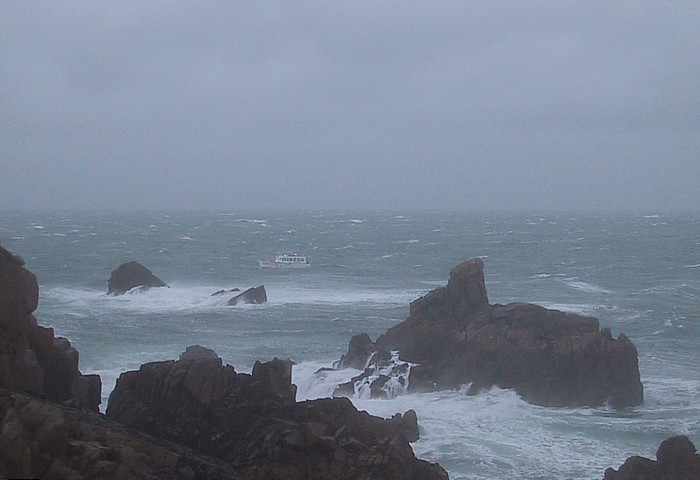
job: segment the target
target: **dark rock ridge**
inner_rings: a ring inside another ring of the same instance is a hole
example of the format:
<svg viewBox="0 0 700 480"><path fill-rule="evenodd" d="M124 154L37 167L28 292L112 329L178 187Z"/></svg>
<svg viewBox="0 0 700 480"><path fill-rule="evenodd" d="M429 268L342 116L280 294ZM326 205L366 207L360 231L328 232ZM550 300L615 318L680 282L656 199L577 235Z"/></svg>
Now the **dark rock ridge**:
<svg viewBox="0 0 700 480"><path fill-rule="evenodd" d="M107 293L110 295L120 295L138 287L143 290L146 290L153 287L167 287L166 283L156 276L147 268L135 261L121 264L116 270L111 272L110 278L108 281L108 289Z"/></svg>
<svg viewBox="0 0 700 480"><path fill-rule="evenodd" d="M82 375L78 369L79 355L67 339L61 337L55 338L53 329L38 325L33 313L38 306L39 292L36 276L24 267L21 258L9 252L0 246L0 387L41 397L51 402L68 404L97 411L101 400L101 381L98 375Z"/></svg>
<svg viewBox="0 0 700 480"><path fill-rule="evenodd" d="M341 366L360 366L362 358L367 359L367 352L385 352L381 357L386 358L389 351L399 350L401 359L416 365L411 368L409 391L425 391L452 388L471 383L469 394L494 386L516 390L523 398L531 403L548 406L600 406L607 402L616 408L638 405L643 401L643 389L639 374L637 351L633 343L622 333L614 340L609 329L600 329L596 318L562 312L527 303L489 304L483 273L484 265L482 259L472 259L457 266L451 271L447 286L438 288L411 303L409 317L403 322L389 329L370 346L365 338L352 338L348 352L340 362Z"/></svg>
<svg viewBox="0 0 700 480"><path fill-rule="evenodd" d="M291 383L291 361L275 359L267 363L256 363L250 375L235 372L233 367L208 354L202 355L183 355L181 359L145 364L137 371L126 372L120 376L110 398L106 417L138 430L189 447L228 464L244 479L447 479L447 474L438 466L415 458L409 444L418 438L417 418L413 410L386 420L357 410L348 399L342 398L295 402L296 387Z"/></svg>
<svg viewBox="0 0 700 480"><path fill-rule="evenodd" d="M259 286L250 288L235 296L228 301L228 305L234 306L238 304L259 304L267 302L267 296L266 291L264 285Z"/></svg>
<svg viewBox="0 0 700 480"><path fill-rule="evenodd" d="M700 480L700 456L696 452L696 448L687 436L679 435L664 440L660 445L656 454L656 461L644 457L636 456L629 457L617 471L611 468L607 469L604 476L604 480Z"/></svg>

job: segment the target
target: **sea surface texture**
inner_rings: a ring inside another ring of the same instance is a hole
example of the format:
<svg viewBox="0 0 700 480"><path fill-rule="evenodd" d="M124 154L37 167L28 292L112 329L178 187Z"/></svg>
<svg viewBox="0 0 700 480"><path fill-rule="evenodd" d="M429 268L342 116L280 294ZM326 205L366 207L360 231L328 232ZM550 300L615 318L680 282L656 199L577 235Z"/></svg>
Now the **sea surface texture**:
<svg viewBox="0 0 700 480"><path fill-rule="evenodd" d="M451 267L474 256L484 258L486 284L491 304L524 301L599 318L615 337L622 331L637 345L646 401L639 407L619 413L609 408L544 408L525 403L514 392L495 388L477 396L465 396L465 390L397 396L390 400L370 400L360 391L353 400L357 407L384 417L413 408L418 415L422 438L412 445L418 457L441 463L453 479L595 479L633 454L653 457L660 442L671 435L684 434L700 444L700 215L512 214L473 215L440 213L264 214L210 213L50 213L0 212L0 244L23 257L40 282L39 324L55 327L56 334L67 337L79 351L81 372L101 374L103 381L103 411L118 374L147 362L177 358L189 345L199 344L213 349L238 371L249 372L255 361L289 357L296 362L293 375L299 400L329 396L337 384L358 373L357 369L314 376L319 367L328 367L345 352L351 336L366 331L373 339L408 316L410 301L447 282ZM106 294L110 273L122 263L138 260L171 287L113 297ZM221 289L246 288L265 284L269 302L265 304L229 306L210 294ZM312 266L296 270L262 270L257 261L285 251L305 254Z"/></svg>

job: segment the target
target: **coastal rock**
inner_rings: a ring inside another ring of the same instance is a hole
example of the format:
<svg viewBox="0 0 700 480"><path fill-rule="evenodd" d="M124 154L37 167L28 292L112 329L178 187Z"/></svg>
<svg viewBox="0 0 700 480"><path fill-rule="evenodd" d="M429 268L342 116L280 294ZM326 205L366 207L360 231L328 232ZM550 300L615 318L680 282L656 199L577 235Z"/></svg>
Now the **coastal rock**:
<svg viewBox="0 0 700 480"><path fill-rule="evenodd" d="M53 329L40 326L32 314L37 308L39 295L38 284L35 275L25 268L23 261L0 246L0 387L42 397L52 402L63 403L96 411L99 407L101 395L101 381L98 375L82 375L78 369L79 357L78 353L66 338L55 338Z"/></svg>
<svg viewBox="0 0 700 480"><path fill-rule="evenodd" d="M116 423L107 421L102 415L49 403L12 391L0 389L0 478L93 479L140 479L185 480L201 479L246 480L253 477L243 475L229 465L188 448L131 431Z"/></svg>
<svg viewBox="0 0 700 480"><path fill-rule="evenodd" d="M513 389L531 403L548 406L600 406L607 402L617 409L637 405L643 401L643 389L639 373L636 347L623 333L614 339L609 329L600 329L598 319L549 309L528 303L489 304L483 273L484 263L480 258L461 263L452 270L447 286L438 288L411 303L409 317L403 322L389 329L372 345L363 344L363 351L399 351L401 359L416 365L411 368L409 391L426 391L459 387L470 383L470 394L495 386ZM347 357L354 356L354 347L349 349Z"/></svg>
<svg viewBox="0 0 700 480"><path fill-rule="evenodd" d="M605 471L604 480L700 480L700 456L696 452L696 448L687 436L679 435L664 440L660 445L656 454L656 461L644 457L636 456L629 457L618 470L610 468Z"/></svg>
<svg viewBox="0 0 700 480"><path fill-rule="evenodd" d="M120 295L138 287L144 290L154 287L167 287L166 283L156 276L147 268L135 261L121 264L116 270L111 272L110 278L108 281L108 289L107 293L110 295Z"/></svg>
<svg viewBox="0 0 700 480"><path fill-rule="evenodd" d="M267 302L267 296L266 291L264 285L259 286L250 288L239 294L235 296L228 301L228 305L233 306L240 304L259 304Z"/></svg>
<svg viewBox="0 0 700 480"><path fill-rule="evenodd" d="M251 375L236 372L231 365L222 365L221 359L202 358L198 359L158 362L142 365L138 371L126 372L120 376L110 398L106 417L139 431L189 447L238 468L242 479L355 479L364 478L387 479L447 479L447 474L439 466L416 459L408 442L417 439L418 431L416 413L410 411L386 420L358 411L348 399L342 398L294 402L296 388L291 382L291 361L277 359L267 363L256 363Z"/></svg>

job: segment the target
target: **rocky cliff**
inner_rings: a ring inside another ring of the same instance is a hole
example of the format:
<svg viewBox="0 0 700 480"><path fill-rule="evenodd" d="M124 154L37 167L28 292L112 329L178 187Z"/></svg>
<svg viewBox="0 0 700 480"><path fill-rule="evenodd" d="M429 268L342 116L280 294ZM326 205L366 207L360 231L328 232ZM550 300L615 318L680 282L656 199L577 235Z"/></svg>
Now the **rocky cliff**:
<svg viewBox="0 0 700 480"><path fill-rule="evenodd" d="M96 375L82 375L78 369L79 355L66 338L55 337L53 329L38 325L33 313L38 305L39 293L37 280L34 274L25 268L22 259L0 246L0 387L41 397L51 402L68 404L97 411L101 400L101 384L100 377Z"/></svg>
<svg viewBox="0 0 700 480"><path fill-rule="evenodd" d="M525 303L502 305L489 305L483 272L484 264L481 259L474 259L457 265L451 272L447 286L438 288L411 303L409 317L380 336L374 344L368 344L365 337L352 340L348 353L340 362L340 368L351 363L356 367L367 358L366 352L399 351L401 359L416 364L410 371L409 392L459 387L471 383L470 394L492 386L514 389L526 400L536 404L550 406L598 406L608 402L616 408L638 405L643 401L643 389L639 373L636 347L623 333L614 339L609 329L600 329L598 319L563 312Z"/></svg>

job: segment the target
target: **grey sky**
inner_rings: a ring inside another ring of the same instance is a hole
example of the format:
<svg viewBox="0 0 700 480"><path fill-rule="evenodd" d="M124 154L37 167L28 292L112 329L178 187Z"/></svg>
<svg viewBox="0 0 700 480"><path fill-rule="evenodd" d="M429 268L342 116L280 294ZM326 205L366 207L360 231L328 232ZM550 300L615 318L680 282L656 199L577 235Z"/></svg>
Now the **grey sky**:
<svg viewBox="0 0 700 480"><path fill-rule="evenodd" d="M220 209L390 210L617 210L652 211L700 209L700 2L524 2L241 1L237 2L39 2L4 0L0 10L0 208Z"/></svg>

